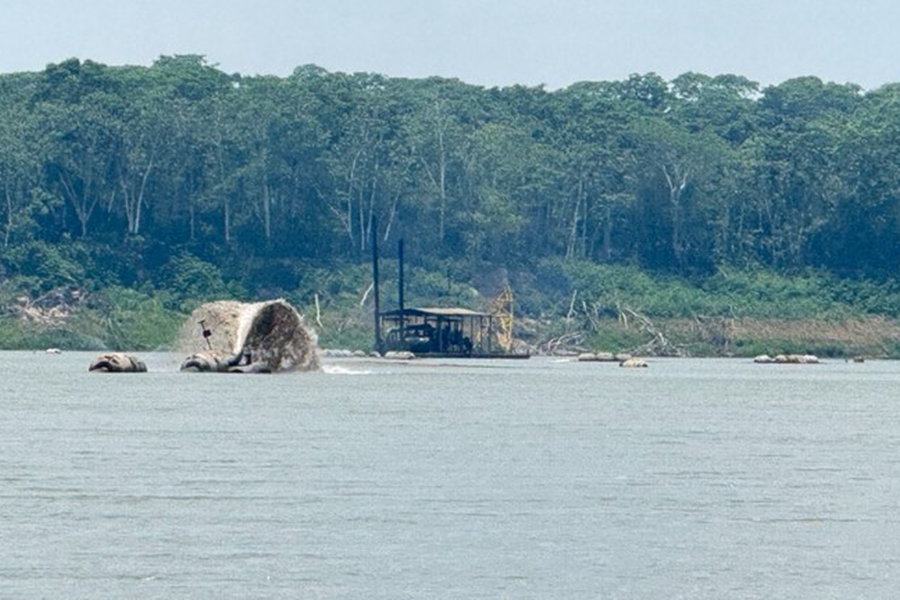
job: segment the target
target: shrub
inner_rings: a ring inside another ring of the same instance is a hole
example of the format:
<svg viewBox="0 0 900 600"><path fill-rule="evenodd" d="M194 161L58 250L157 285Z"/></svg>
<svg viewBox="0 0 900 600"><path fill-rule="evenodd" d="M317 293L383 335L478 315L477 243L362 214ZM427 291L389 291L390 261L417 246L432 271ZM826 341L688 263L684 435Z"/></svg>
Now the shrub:
<svg viewBox="0 0 900 600"><path fill-rule="evenodd" d="M218 267L187 252L183 252L171 258L162 271L162 277L157 286L168 291L166 308L180 312L188 313L199 304L210 301L229 298L238 298L244 295L239 283L226 284Z"/></svg>

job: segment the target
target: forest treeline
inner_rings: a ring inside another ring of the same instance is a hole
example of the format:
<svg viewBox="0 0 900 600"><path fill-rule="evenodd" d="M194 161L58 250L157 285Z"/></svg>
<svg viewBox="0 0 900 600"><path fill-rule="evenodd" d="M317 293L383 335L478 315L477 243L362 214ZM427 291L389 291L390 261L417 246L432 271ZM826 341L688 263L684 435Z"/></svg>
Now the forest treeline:
<svg viewBox="0 0 900 600"><path fill-rule="evenodd" d="M722 268L759 269L782 274L814 269L842 278L891 279L898 275L900 248L900 84L872 90L802 76L767 88L738 75L684 74L670 81L651 73L616 81L581 82L552 92L542 87L483 88L449 78L403 79L365 73L335 73L307 64L286 77L227 74L197 55L160 57L152 66L111 66L73 59L33 72L0 75L0 276L36 293L72 283L154 289L197 286L195 296L231 285L251 298L296 289L307 271L368 261L373 233L389 254L401 237L412 262L431 272L503 269L510 273L532 273L541 262L567 261L626 266L673 276L702 279Z"/></svg>

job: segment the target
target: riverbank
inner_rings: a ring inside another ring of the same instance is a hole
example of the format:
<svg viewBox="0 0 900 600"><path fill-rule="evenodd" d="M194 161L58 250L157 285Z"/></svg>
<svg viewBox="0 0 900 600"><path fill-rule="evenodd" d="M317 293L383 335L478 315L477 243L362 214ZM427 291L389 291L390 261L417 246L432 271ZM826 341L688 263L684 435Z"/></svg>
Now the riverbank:
<svg viewBox="0 0 900 600"><path fill-rule="evenodd" d="M793 319L704 317L689 318L656 318L632 311L613 318L582 320L518 318L515 323L514 336L519 349L535 355L569 355L584 352L626 352L642 356L750 357L762 354L813 354L823 357L844 357L861 356L900 359L900 319L877 315L849 318L797 318ZM35 318L26 313L8 311L0 320L0 350L40 350L51 347L73 350L166 350L174 345L176 335L187 316L140 305L109 318L97 311L84 309L54 318ZM366 352L371 350L371 332L370 313L360 309L357 314L340 318L323 313L320 319L307 320L307 324L316 329L321 347L345 348Z"/></svg>
<svg viewBox="0 0 900 600"><path fill-rule="evenodd" d="M813 354L823 357L849 357L860 356L884 358L900 358L900 320L877 316L848 319L771 319L749 318L643 319L610 319L595 321L589 331L571 330L546 339L529 341L538 354L572 354L588 351L628 352L644 356L751 357L762 354Z"/></svg>

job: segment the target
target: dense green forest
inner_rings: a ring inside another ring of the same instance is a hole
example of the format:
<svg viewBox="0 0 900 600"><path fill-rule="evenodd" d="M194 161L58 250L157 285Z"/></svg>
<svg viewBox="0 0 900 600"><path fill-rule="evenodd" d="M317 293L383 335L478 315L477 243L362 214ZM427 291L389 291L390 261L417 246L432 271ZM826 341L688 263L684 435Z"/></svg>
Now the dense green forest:
<svg viewBox="0 0 900 600"><path fill-rule="evenodd" d="M48 298L73 293L86 310L71 317L90 321L75 330L96 332L97 345L162 345L177 321L200 301L228 297L250 300L284 296L315 316L326 340L363 342L341 333L368 311L372 238L390 261L400 238L405 242L412 299L485 305L501 279L516 291L516 311L560 335L565 328L600 332L599 321L632 312L651 318L816 318L861 315L897 316L900 297L900 84L871 90L802 77L764 88L742 76L687 73L669 81L651 73L611 82L581 82L553 92L540 87L483 88L452 79L401 79L366 73L332 73L308 64L283 77L226 74L200 56L163 56L151 66L110 66L72 59L36 72L0 75L0 302L11 316ZM4 348L41 344L7 322L0 330Z"/></svg>

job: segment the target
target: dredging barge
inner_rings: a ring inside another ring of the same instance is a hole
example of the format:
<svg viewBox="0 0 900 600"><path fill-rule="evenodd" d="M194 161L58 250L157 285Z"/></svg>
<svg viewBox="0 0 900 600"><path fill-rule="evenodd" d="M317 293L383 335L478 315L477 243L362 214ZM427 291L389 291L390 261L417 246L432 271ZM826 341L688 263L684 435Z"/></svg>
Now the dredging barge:
<svg viewBox="0 0 900 600"><path fill-rule="evenodd" d="M513 352L513 328L512 293L508 285L504 285L502 291L494 300L491 313L475 311L467 308L453 307L409 308L404 306L403 251L403 239L398 241L398 264L399 270L398 293L398 309L381 312L380 307L380 288L377 244L373 225L372 254L374 298L374 315L375 349L382 354L386 352L410 352L416 356L442 358L506 358L525 359L530 357L528 352Z"/></svg>
<svg viewBox="0 0 900 600"><path fill-rule="evenodd" d="M494 314L479 312L464 308L454 307L445 308L435 307L431 308L404 308L380 313L377 326L382 335L380 344L384 351L408 351L418 356L448 358L528 358L529 354L511 352L499 342L504 335L503 317Z"/></svg>

